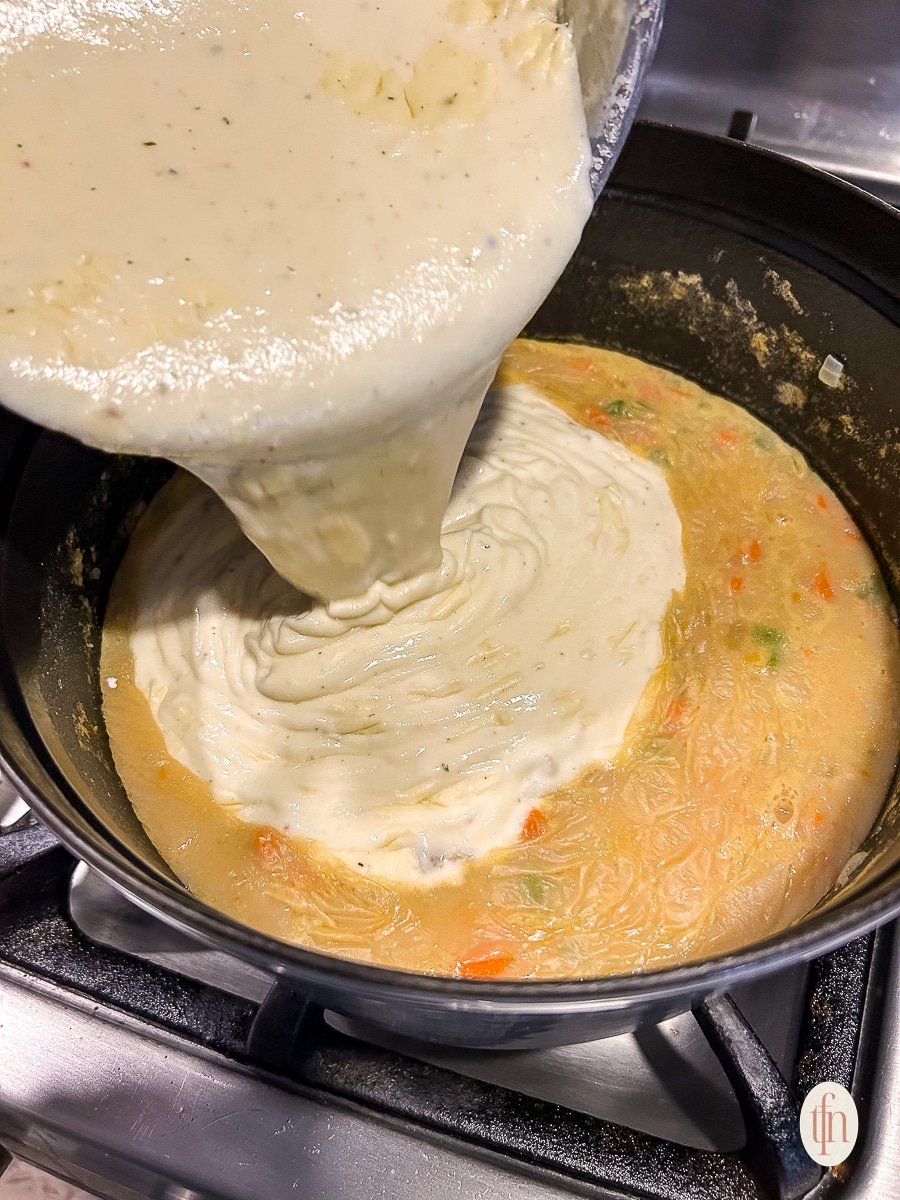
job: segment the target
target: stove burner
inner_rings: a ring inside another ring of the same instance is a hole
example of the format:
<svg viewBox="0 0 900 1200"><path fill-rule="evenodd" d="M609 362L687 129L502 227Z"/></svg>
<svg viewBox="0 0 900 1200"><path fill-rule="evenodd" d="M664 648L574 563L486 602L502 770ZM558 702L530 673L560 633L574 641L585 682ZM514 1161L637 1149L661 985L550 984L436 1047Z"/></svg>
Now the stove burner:
<svg viewBox="0 0 900 1200"><path fill-rule="evenodd" d="M246 999L91 940L75 925L70 908L70 885L75 862L29 814L0 832L0 984L17 977L58 998L74 995L91 1002L98 1014L129 1014L138 1020L150 1049L168 1033L225 1057L233 1068L276 1077L277 1087L302 1089L324 1105L348 1104L427 1138L435 1138L561 1187L676 1200L698 1197L775 1197L791 1200L809 1194L822 1174L799 1144L796 1099L823 1079L853 1087L862 1043L869 1043L877 1006L871 1003L885 972L891 934L873 933L815 962L810 970L798 1047L791 1069L792 1091L772 1057L729 996L714 996L696 1008L695 1019L718 1057L739 1102L746 1129L746 1144L735 1153L696 1149L473 1078L366 1041L335 1028L322 1011L278 981L261 1002ZM0 1141L7 1137L0 1109ZM697 1106L710 1101L698 1091Z"/></svg>

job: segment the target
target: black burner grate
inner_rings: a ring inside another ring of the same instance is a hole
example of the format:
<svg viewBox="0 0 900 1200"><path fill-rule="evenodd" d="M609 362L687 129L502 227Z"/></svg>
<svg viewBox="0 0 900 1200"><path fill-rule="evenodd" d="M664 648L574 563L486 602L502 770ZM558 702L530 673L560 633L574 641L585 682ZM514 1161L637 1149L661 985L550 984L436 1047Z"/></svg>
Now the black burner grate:
<svg viewBox="0 0 900 1200"><path fill-rule="evenodd" d="M278 981L262 1004L256 1004L88 940L77 928L69 914L69 890L74 861L30 815L0 834L0 978L6 966L25 971L47 985L76 992L145 1021L149 1038L157 1026L327 1097L365 1106L368 1112L398 1118L421 1131L502 1156L513 1167L546 1172L558 1183L665 1200L738 1200L755 1197L794 1200L828 1184L800 1146L795 1098L768 1052L728 996L715 996L696 1009L697 1021L720 1060L741 1105L747 1132L746 1147L734 1154L693 1149L367 1044L330 1027L323 1012ZM877 991L888 956L889 931L866 936L818 960L812 966L792 1084L800 1096L824 1078L852 1087L861 1039L878 1006L868 1001Z"/></svg>

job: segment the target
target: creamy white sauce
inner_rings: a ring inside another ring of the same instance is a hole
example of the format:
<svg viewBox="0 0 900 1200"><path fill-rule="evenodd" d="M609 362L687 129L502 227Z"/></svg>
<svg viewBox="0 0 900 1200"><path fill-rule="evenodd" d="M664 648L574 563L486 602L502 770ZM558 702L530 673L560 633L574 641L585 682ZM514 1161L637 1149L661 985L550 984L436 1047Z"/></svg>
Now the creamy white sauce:
<svg viewBox="0 0 900 1200"><path fill-rule="evenodd" d="M541 301L572 252L590 208L589 157L574 49L549 0L305 0L301 8L265 0L26 0L0 9L0 396L30 417L111 450L165 454L213 486L269 562L255 551L214 497L202 491L169 523L143 567L133 648L137 675L172 754L244 816L320 842L356 869L399 880L435 880L516 837L533 800L592 760L613 755L660 652L659 625L671 592L683 582L679 523L660 472L524 391L499 396L482 418L445 513L459 459L502 351ZM286 581L331 603L312 607Z"/></svg>
<svg viewBox="0 0 900 1200"><path fill-rule="evenodd" d="M460 871L466 860L515 841L530 809L545 792L620 749L633 710L661 655L660 624L673 592L685 584L680 522L660 468L576 422L522 385L490 394L470 440L443 523L441 569L395 587L379 583L357 600L305 607L246 540L213 495L200 489L173 513L144 549L134 579L137 613L131 638L136 683L147 698L171 755L208 783L216 801L236 806L239 816L317 841L356 870L402 882L437 883Z"/></svg>
<svg viewBox="0 0 900 1200"><path fill-rule="evenodd" d="M103 448L171 456L215 487L280 572L309 593L331 598L360 594L378 578L396 582L437 564L440 521L463 446L502 350L538 305L569 258L590 208L589 155L572 41L545 0L307 0L299 7L263 0L23 0L0 7L0 394L5 404Z"/></svg>

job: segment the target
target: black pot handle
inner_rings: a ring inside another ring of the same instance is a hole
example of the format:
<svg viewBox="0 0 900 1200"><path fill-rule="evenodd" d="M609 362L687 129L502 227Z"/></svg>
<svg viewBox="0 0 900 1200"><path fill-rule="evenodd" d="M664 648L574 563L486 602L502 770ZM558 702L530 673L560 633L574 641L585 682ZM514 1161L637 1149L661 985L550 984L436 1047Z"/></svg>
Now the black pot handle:
<svg viewBox="0 0 900 1200"><path fill-rule="evenodd" d="M6 826L0 826L0 883L8 879L24 867L40 858L61 845L57 838L29 810L14 822ZM0 777L0 801L13 801L16 797L14 789ZM0 1178L4 1175L12 1160L8 1152L0 1144Z"/></svg>
<svg viewBox="0 0 900 1200"><path fill-rule="evenodd" d="M12 824L0 827L0 882L58 846L58 839L29 810ZM0 779L0 803L12 801L16 798L15 790L6 780Z"/></svg>
<svg viewBox="0 0 900 1200"><path fill-rule="evenodd" d="M765 1189L765 1195L784 1200L797 1200L811 1191L821 1178L822 1170L806 1153L800 1136L799 1107L792 1091L775 1062L729 994L716 994L694 1007L694 1015L706 1039L720 1062L739 1103L747 1134L745 1153L747 1167Z"/></svg>

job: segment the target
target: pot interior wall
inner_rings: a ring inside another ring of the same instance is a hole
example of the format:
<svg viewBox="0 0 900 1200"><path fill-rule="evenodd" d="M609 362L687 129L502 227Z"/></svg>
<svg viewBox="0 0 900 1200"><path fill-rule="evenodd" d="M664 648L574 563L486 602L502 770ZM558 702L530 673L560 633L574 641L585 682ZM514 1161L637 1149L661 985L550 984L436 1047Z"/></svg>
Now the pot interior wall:
<svg viewBox="0 0 900 1200"><path fill-rule="evenodd" d="M573 262L528 329L533 336L581 340L631 353L678 372L747 407L800 449L844 500L876 548L895 600L900 593L898 486L900 479L900 445L893 402L900 376L900 318L896 302L873 275L823 248L822 240L793 238L782 221L768 223L766 204L756 204L756 218L717 206L712 186L647 188L643 180L648 157L673 150L672 131L638 130L598 207ZM0 708L0 739L40 785L41 795L84 837L114 839L119 850L169 888L178 885L137 822L112 763L102 715L98 660L101 625L108 589L134 522L172 468L158 461L106 456L51 434L35 435L19 424L25 443L33 444L18 481L3 545L2 590L6 698ZM896 789L866 847L868 858L840 895L862 890L900 864L900 808ZM753 154L740 166L749 180L773 171L772 187L794 180L798 213L802 213L804 176L796 169ZM889 221L866 202L835 187L833 204L846 203L848 221ZM692 142L733 172L740 149L693 137ZM827 388L816 376L829 352L847 365L839 388ZM660 159L655 178L681 178L683 164L668 174Z"/></svg>
<svg viewBox="0 0 900 1200"><path fill-rule="evenodd" d="M5 541L2 569L3 633L12 671L21 693L21 704L13 713L0 713L0 732L6 745L44 775L42 791L82 833L98 829L115 837L120 847L158 875L175 883L175 876L156 851L134 813L112 760L102 712L99 660L102 625L110 583L138 518L173 468L163 461L102 454L59 435L39 433L23 469Z"/></svg>

